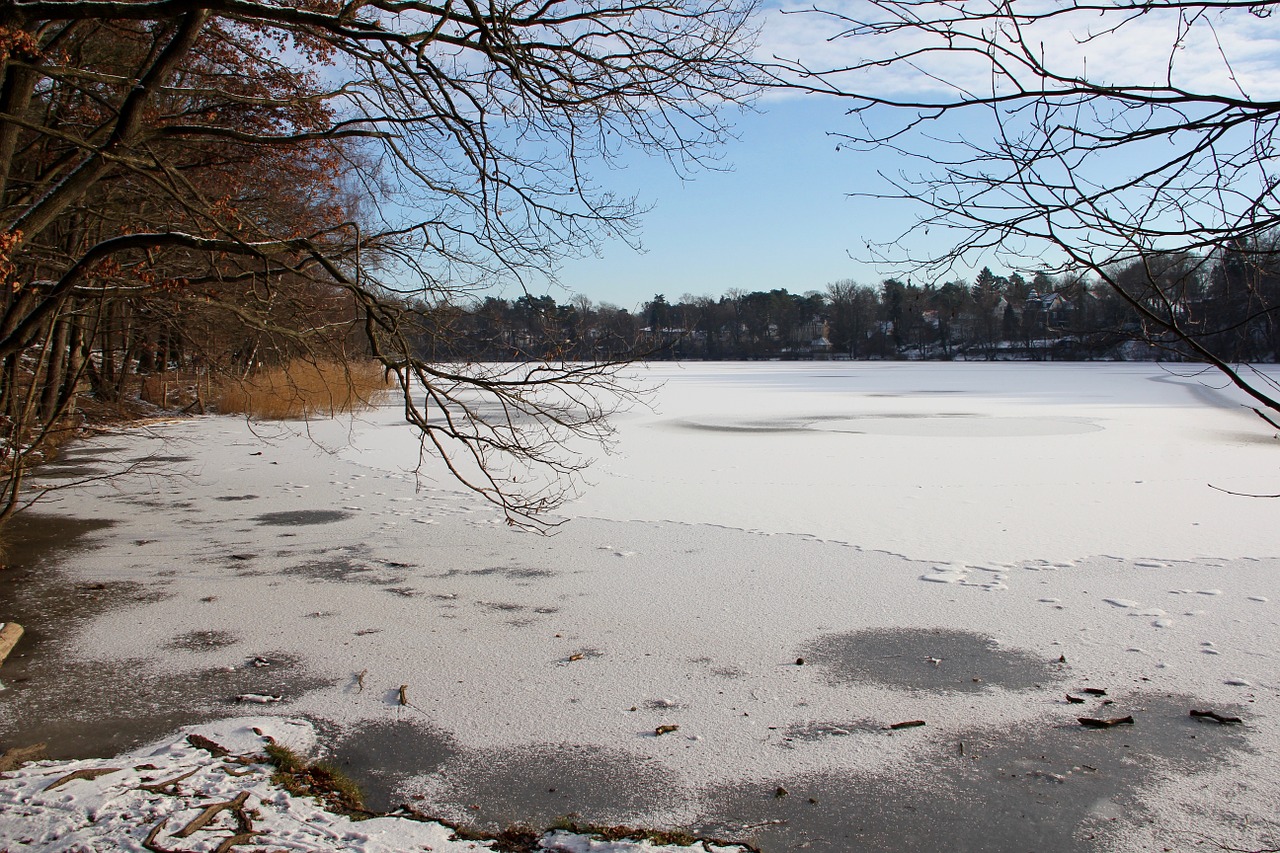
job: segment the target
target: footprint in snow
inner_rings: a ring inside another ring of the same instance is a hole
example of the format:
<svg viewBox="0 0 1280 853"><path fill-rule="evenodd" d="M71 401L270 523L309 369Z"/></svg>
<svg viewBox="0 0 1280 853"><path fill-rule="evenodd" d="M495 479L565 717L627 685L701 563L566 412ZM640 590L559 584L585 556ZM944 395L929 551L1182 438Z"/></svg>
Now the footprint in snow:
<svg viewBox="0 0 1280 853"><path fill-rule="evenodd" d="M948 566L934 566L929 574L921 575L920 579L926 582L948 584L961 584L965 582L968 576L968 567L962 564L955 563Z"/></svg>
<svg viewBox="0 0 1280 853"><path fill-rule="evenodd" d="M1004 582L1006 576L1002 573L992 574L989 580L975 581L970 581L969 576L975 567L960 563L954 563L947 566L934 566L931 572L920 576L920 580L933 583L950 584L973 587L980 587L989 591L1001 591L1009 588ZM978 567L987 572L995 571L987 568Z"/></svg>

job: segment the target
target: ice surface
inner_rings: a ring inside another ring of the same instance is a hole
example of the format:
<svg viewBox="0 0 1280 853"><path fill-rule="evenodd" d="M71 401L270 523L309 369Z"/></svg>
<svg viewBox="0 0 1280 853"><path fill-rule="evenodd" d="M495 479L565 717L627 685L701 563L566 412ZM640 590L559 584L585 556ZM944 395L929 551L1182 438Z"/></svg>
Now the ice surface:
<svg viewBox="0 0 1280 853"><path fill-rule="evenodd" d="M652 410L640 406L619 417L619 453L601 458L588 476L594 483L566 514L576 517L714 524L771 533L797 533L944 563L1038 560L1062 562L1088 556L1117 553L1153 569L1171 560L1272 555L1273 502L1235 497L1208 487L1258 493L1274 492L1276 439L1250 411L1245 397L1210 377L1181 376L1151 364L1006 364L733 363L654 366L638 371L640 382L661 386ZM348 458L390 472L413 468L417 443L408 430L383 427L394 409L355 429L312 430ZM1011 428L1028 422L1064 424L1056 434ZM430 464L426 471L440 486L449 486L446 474Z"/></svg>
<svg viewBox="0 0 1280 853"><path fill-rule="evenodd" d="M644 379L663 382L654 411L637 409L619 419L619 450L590 471L594 485L565 509L570 521L549 538L510 530L492 509L460 491L430 463L415 473L417 444L392 406L339 422L251 427L234 419L203 418L99 440L118 461L149 454L187 454L176 477L133 476L60 492L45 512L117 521L62 563L72 582L132 590L67 626L49 661L69 662L62 679L83 679L77 706L56 708L66 727L123 727L176 705L198 720L244 714L236 695L282 697L253 711L314 718L337 735L392 725L424 765L386 770L378 784L449 819L496 823L586 812L599 822L722 826L717 797L744 809L737 836L755 838L768 819L744 792L796 776L827 781L829 791L854 790L853 780L919 778L959 787L955 745L1077 725L1063 694L1079 685L1106 683L1119 706L1141 718L1147 695L1192 697L1207 707L1249 707L1248 745L1191 785L1115 794L1157 815L1198 807L1196 791L1230 789L1216 805L1226 817L1262 813L1280 791L1272 770L1280 738L1275 659L1280 623L1270 605L1280 591L1273 502L1229 496L1207 484L1244 492L1274 492L1276 443L1234 395L1147 365L731 364L651 367ZM35 679L14 686L0 701L0 732L36 731L57 698ZM990 649L1027 664L1025 678L990 677L977 664ZM1155 739L1163 766L1189 767L1190 738ZM888 638L873 668L847 661L865 638ZM520 783L528 799L518 814L495 793ZM1125 822L1098 829L1123 850ZM925 719L920 731L885 727Z"/></svg>

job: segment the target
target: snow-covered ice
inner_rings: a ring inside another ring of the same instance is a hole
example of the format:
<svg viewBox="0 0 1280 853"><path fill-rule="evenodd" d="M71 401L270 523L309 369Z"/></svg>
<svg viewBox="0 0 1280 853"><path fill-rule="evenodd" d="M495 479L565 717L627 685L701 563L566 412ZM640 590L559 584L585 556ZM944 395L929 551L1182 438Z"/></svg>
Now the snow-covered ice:
<svg viewBox="0 0 1280 853"><path fill-rule="evenodd" d="M1278 442L1236 393L1147 364L1102 365L809 363L659 365L637 370L645 383L661 383L653 406L620 416L618 453L600 459L554 537L518 532L429 463L415 472L417 442L392 407L304 429L205 417L92 440L74 452L101 465L159 455L177 476L137 474L54 493L42 513L113 520L60 562L71 585L101 584L108 601L88 609L40 652L86 691L78 704L57 706L63 728L129 728L128 720L154 720L158 739L176 701L189 722L245 715L237 696L283 697L251 711L313 721L323 732L317 748L348 764L391 804L407 800L448 821L495 826L578 814L585 822L692 828L778 850L887 844L910 812L917 850L961 841L957 797L990 790L989 807L1045 816L992 822L985 839L1056 849L1182 848L1198 837L1255 845L1271 841L1278 752L1276 502L1226 494L1276 492ZM0 733L8 742L56 704L38 668L0 695ZM1136 717L1132 730L1084 731L1077 716ZM1190 708L1242 715L1242 728L1187 719ZM1106 691L1080 705L1063 697L1091 685Z"/></svg>

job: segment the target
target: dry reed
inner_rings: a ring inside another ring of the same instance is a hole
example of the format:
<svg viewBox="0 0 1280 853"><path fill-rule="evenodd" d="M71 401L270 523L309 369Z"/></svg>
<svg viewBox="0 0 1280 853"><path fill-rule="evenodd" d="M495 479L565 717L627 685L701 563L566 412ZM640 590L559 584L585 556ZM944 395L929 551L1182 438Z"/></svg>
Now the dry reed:
<svg viewBox="0 0 1280 853"><path fill-rule="evenodd" d="M224 380L215 384L209 401L218 412L242 414L265 420L283 420L331 416L372 406L377 395L389 387L381 366L372 362L347 363L294 360L288 366L262 369L241 380Z"/></svg>

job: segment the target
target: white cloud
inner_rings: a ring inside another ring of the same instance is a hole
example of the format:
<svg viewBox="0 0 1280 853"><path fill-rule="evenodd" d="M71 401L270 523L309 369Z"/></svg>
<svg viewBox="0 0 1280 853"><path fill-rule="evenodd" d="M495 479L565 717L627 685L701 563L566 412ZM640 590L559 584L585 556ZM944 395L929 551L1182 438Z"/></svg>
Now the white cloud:
<svg viewBox="0 0 1280 853"><path fill-rule="evenodd" d="M1280 18L1258 18L1244 4L1205 12L1188 27L1177 10L1154 10L1122 22L1121 12L1074 11L1024 27L1024 41L1042 51L1047 65L1059 73L1078 75L1095 82L1126 85L1173 85L1190 90L1268 99L1280 96ZM926 47L936 48L914 69L902 64L847 73L839 77L841 87L888 97L910 95L944 95L949 87L988 92L992 86L990 64L980 55L944 49L943 38L913 29L884 36L839 37L848 27L833 16L795 6L774 4L764 9L760 57L799 61L811 69L831 70L888 58ZM866 0L820 0L821 10L855 20L884 20L884 13ZM1061 6L1039 0L1016 0L1017 11L1035 12ZM912 4L915 10L930 13L949 8L943 4ZM969 3L968 11L991 7L987 4ZM968 32L976 35L977 27L968 23Z"/></svg>

